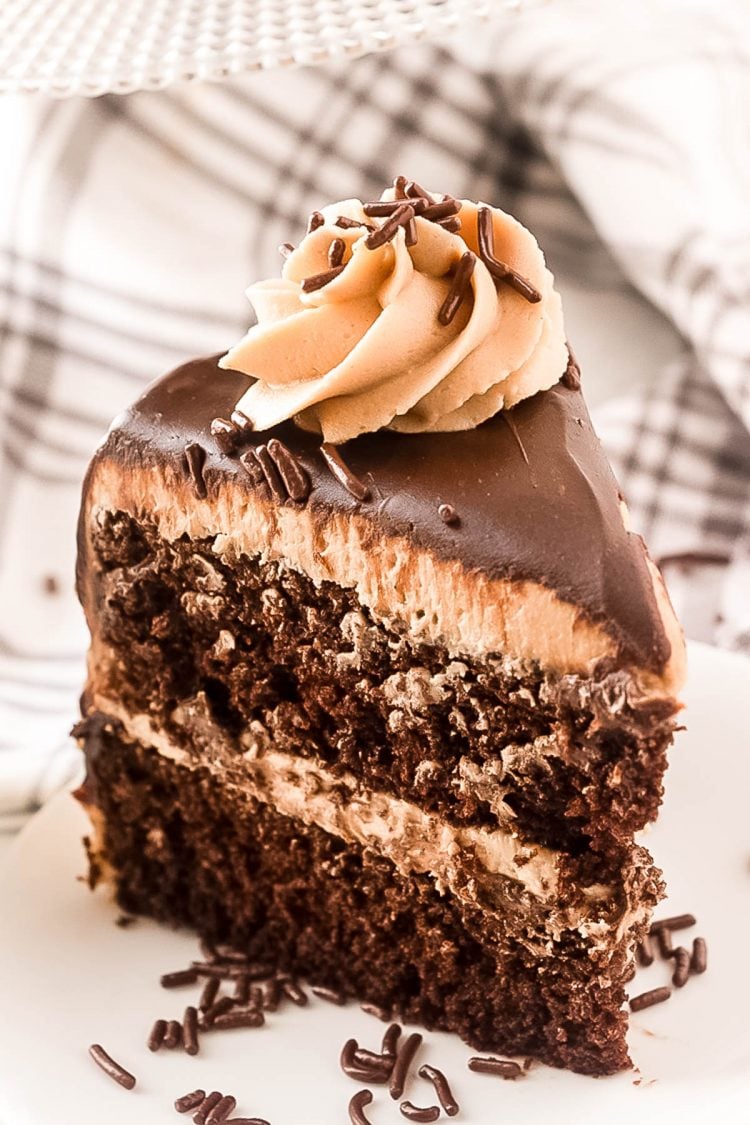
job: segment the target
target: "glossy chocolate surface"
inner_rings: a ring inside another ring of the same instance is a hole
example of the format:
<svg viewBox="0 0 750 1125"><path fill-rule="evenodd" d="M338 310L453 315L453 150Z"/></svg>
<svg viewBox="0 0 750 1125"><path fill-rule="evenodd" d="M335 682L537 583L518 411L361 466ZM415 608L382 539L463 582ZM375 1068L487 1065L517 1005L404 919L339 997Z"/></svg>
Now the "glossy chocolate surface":
<svg viewBox="0 0 750 1125"><path fill-rule="evenodd" d="M268 487L254 482L239 460L239 454L279 437L304 468L312 485L306 505L323 520L327 512L357 512L372 522L373 566L382 536L402 535L419 547L491 577L535 581L554 590L561 599L579 607L587 618L603 625L616 642L620 659L659 671L671 654L657 605L641 539L623 528L617 485L593 428L580 390L562 382L468 432L404 435L386 431L365 435L339 448L346 465L369 488L369 499L360 502L332 474L320 452L320 438L286 422L269 432L244 434L236 453L225 453L209 430L214 417L228 418L249 381L243 374L220 369L214 357L190 362L157 381L114 424L101 454L118 459L124 472L140 464L170 462L177 468L184 464L185 446L198 442L206 451L203 475L209 496L222 481L249 490ZM438 510L449 504L457 518L447 523Z"/></svg>

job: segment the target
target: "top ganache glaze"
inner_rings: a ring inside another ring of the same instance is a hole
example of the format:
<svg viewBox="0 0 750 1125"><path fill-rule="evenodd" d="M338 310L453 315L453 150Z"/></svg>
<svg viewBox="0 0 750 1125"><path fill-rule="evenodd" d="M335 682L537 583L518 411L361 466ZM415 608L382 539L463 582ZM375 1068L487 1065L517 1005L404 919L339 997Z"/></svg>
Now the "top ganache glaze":
<svg viewBox="0 0 750 1125"><path fill-rule="evenodd" d="M249 382L244 374L219 368L217 356L190 361L152 384L137 402L116 420L97 458L112 458L125 474L148 464L197 478L197 495L205 490L209 501L224 485L265 492L274 502L305 506L323 522L328 513L355 514L371 524L373 558L383 537L400 536L415 546L488 578L540 583L611 635L620 661L660 673L672 654L642 539L626 528L618 487L593 429L573 365L557 384L468 431L403 434L388 430L364 434L338 447L344 464L365 487L360 499L333 474L321 451L321 437L287 421L261 433L245 430L232 451L210 428L215 417L228 418ZM261 474L250 473L245 464L274 439L280 441L307 477L306 497L299 501L275 498ZM447 522L440 506L449 506L452 518ZM195 447L186 459L186 446Z"/></svg>

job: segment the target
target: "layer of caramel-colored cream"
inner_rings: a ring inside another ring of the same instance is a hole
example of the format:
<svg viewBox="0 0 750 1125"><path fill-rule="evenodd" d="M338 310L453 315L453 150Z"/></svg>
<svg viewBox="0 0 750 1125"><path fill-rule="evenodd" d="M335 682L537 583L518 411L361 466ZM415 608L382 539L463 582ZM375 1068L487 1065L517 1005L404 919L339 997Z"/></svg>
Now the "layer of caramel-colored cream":
<svg viewBox="0 0 750 1125"><path fill-rule="evenodd" d="M91 555L89 538L106 512L124 511L137 520L153 521L160 536L171 542L182 536L213 540L214 554L230 563L241 556L280 561L319 582L330 581L354 591L376 621L406 629L416 642L443 644L454 658L500 654L519 672L534 665L558 674L592 675L597 667L617 660L616 644L604 625L588 619L580 609L538 582L492 578L418 547L399 536L381 537L374 548L371 523L358 515L287 505L224 482L203 499L197 498L188 479L169 463L143 464L124 473L120 462L102 453L95 459L87 483L82 514L80 573L84 609L86 573ZM644 668L633 668L630 702L672 696L682 683L683 642L659 575L654 569L654 591L672 647L672 656L660 673ZM95 634L96 622L92 615L89 624Z"/></svg>

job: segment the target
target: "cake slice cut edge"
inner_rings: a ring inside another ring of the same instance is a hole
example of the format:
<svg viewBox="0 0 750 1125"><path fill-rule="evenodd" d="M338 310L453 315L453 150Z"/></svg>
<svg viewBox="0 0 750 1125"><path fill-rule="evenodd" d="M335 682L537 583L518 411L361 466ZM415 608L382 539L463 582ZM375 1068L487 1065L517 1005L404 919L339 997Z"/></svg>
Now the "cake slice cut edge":
<svg viewBox="0 0 750 1125"><path fill-rule="evenodd" d="M280 497L210 434L211 420L229 413L244 379L209 359L188 364L157 383L117 423L93 461L85 486L80 528L79 589L93 637L80 738L88 765L82 798L93 814L92 869L113 885L122 907L195 927L201 934L425 1024L455 1031L477 1048L531 1056L587 1073L609 1073L627 1065L625 987L633 968L633 949L662 890L659 873L632 835L656 816L683 670L683 641L658 575L623 519L623 506L577 388L558 384L490 422L471 434L367 435L342 447L347 464L370 493L358 500L329 472L315 438L286 423L273 432L310 482L304 502ZM248 434L243 449L266 446L270 435ZM198 445L200 480L184 449ZM458 522L444 523L439 505L449 504Z"/></svg>

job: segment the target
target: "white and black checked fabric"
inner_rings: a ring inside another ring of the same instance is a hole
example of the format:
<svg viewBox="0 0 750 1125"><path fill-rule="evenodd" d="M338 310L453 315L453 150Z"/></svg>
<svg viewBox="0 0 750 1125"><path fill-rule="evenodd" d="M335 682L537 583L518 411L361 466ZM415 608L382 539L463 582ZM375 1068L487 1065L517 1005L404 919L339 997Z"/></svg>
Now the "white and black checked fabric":
<svg viewBox="0 0 750 1125"><path fill-rule="evenodd" d="M527 19L467 31L457 40L369 56L343 65L255 75L242 81L91 100L0 99L0 135L5 139L0 197L0 825L10 832L75 769L75 752L67 738L82 678L86 633L73 593L76 513L86 460L109 421L152 377L189 356L226 348L249 321L243 290L251 280L278 271L277 245L302 229L309 209L344 195L373 196L400 171L445 190L498 203L534 228L558 277L594 414L640 528L663 559L689 634L750 650L750 14L744 2L637 0L611 7L596 0L557 0Z"/></svg>

